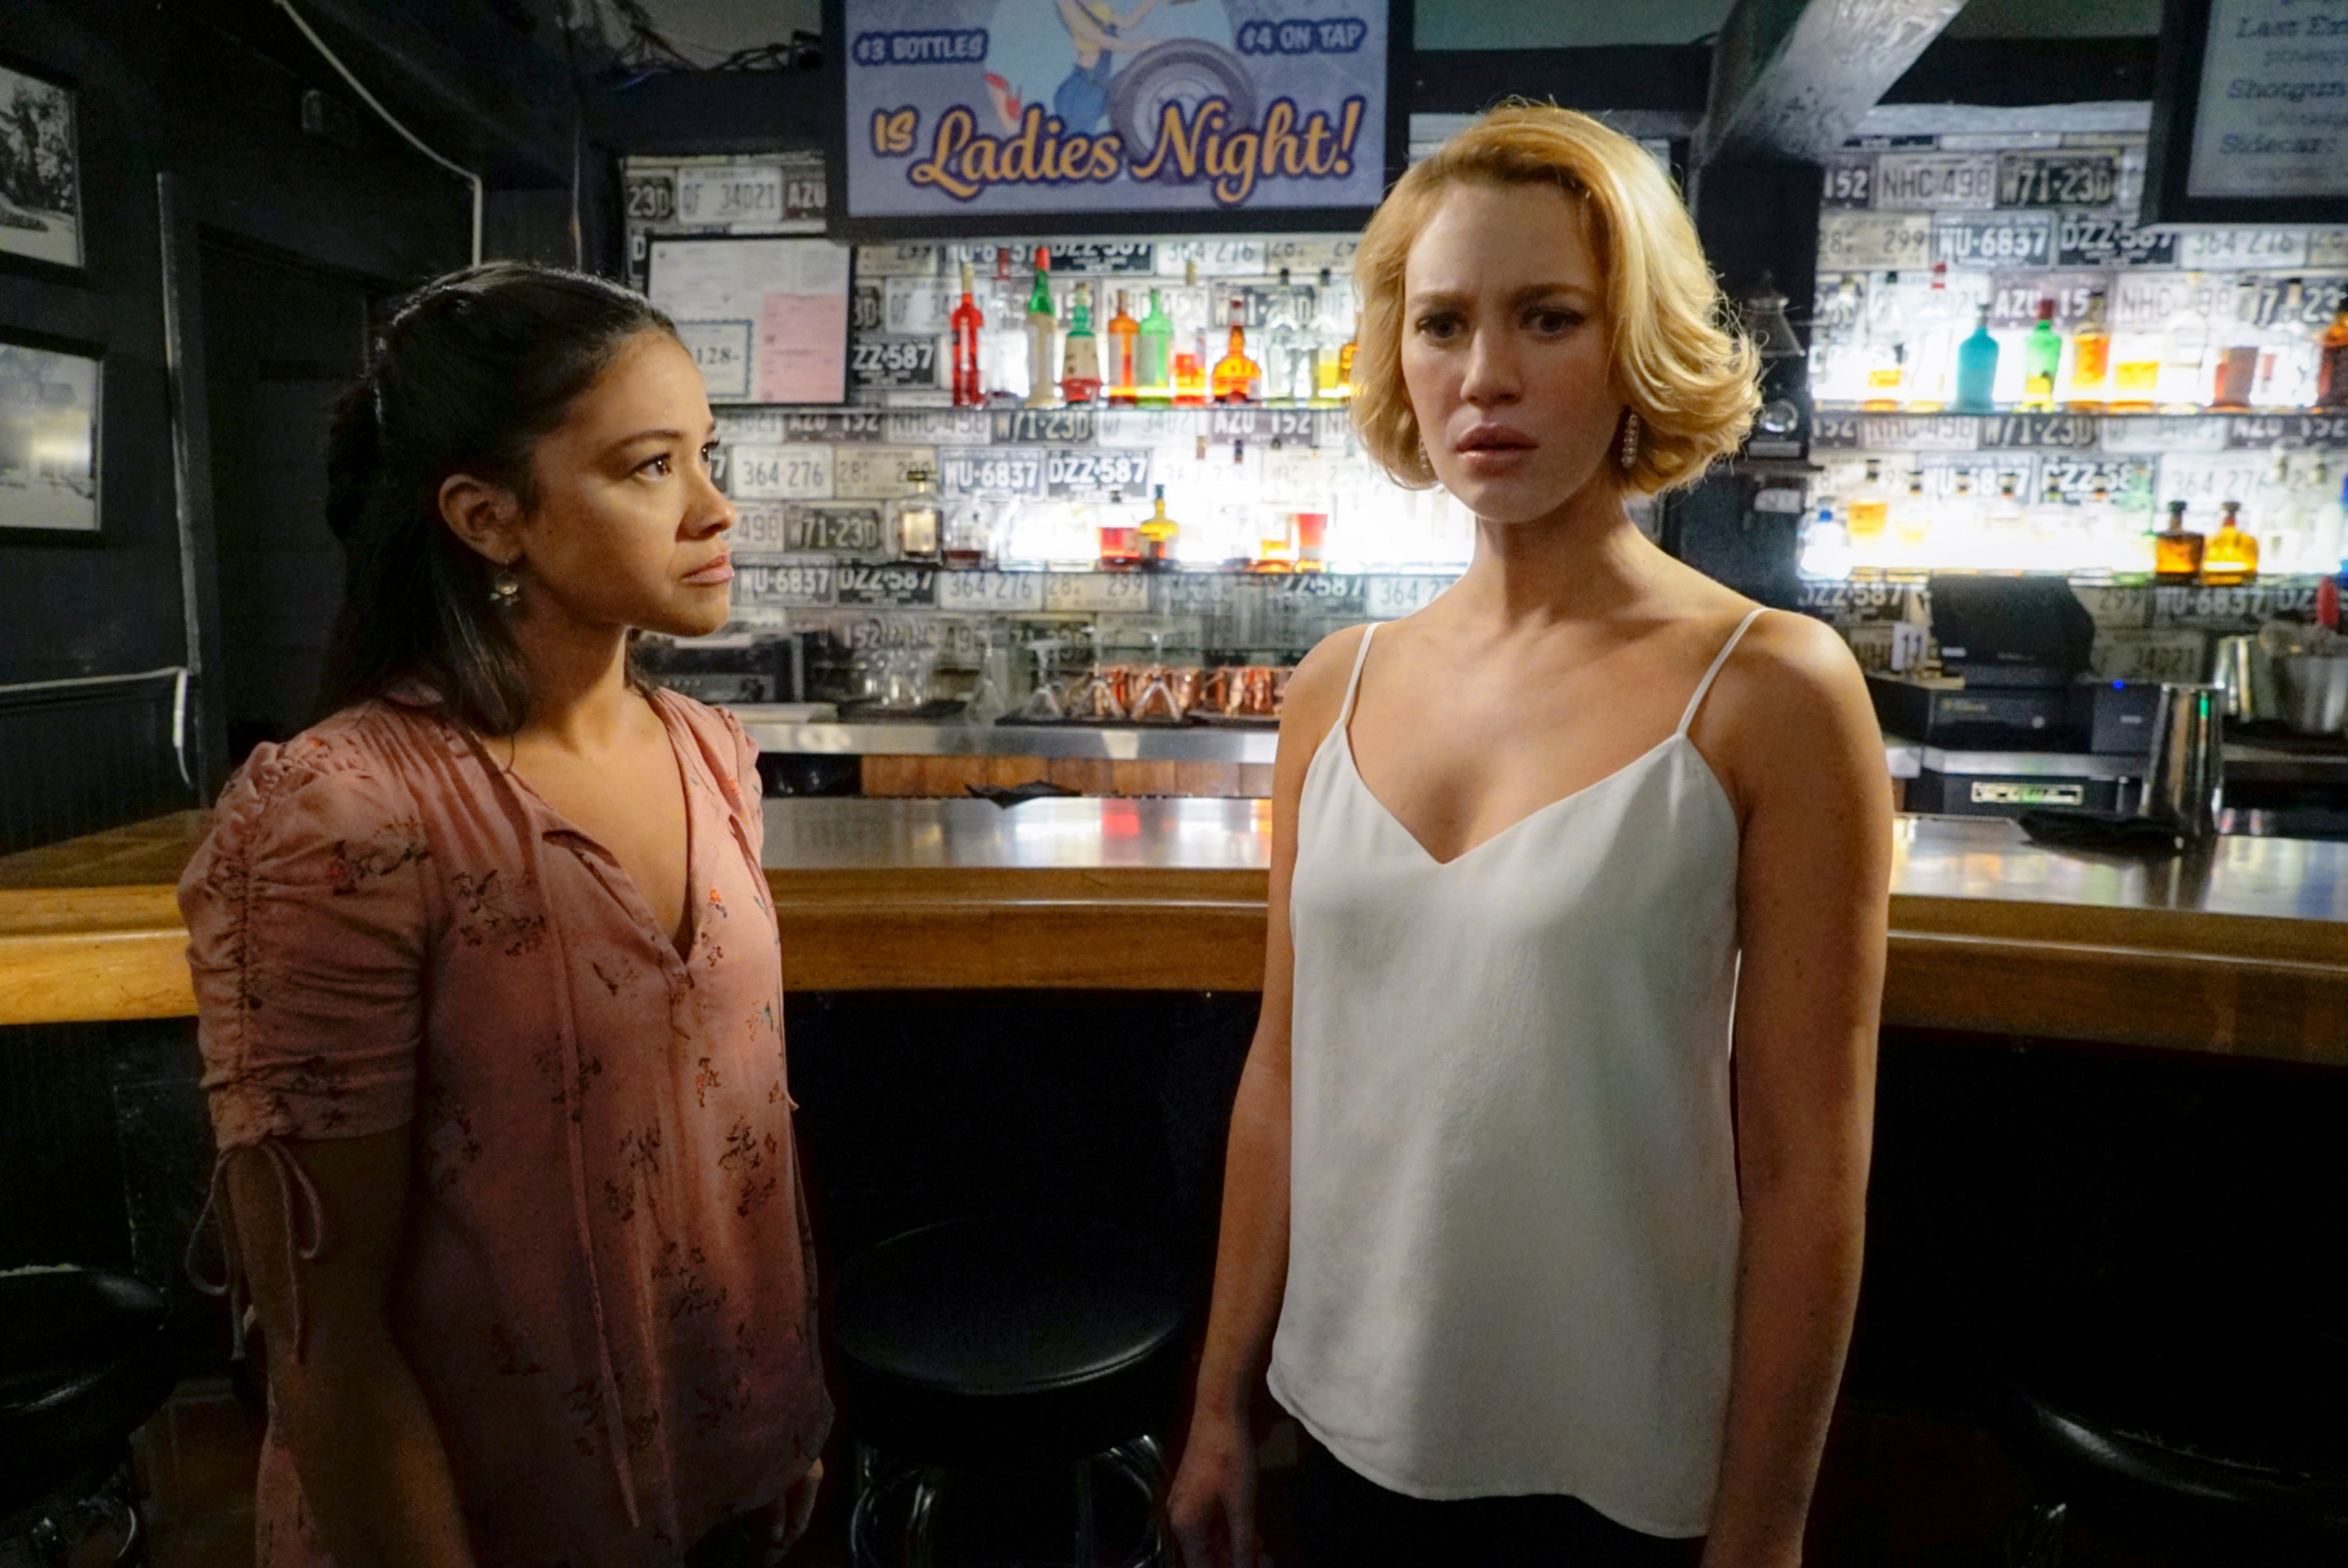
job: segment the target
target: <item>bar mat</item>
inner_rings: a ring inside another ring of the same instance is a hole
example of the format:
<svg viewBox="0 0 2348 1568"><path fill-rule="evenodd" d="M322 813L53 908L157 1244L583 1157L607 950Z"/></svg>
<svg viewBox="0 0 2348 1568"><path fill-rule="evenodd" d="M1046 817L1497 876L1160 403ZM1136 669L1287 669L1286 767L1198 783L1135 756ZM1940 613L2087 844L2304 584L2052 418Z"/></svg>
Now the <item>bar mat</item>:
<svg viewBox="0 0 2348 1568"><path fill-rule="evenodd" d="M2182 848L2181 837L2171 825L2127 814L2075 809L2034 808L2022 813L2017 821L2032 842L2062 848L2154 855L2175 854Z"/></svg>
<svg viewBox="0 0 2348 1568"><path fill-rule="evenodd" d="M964 787L970 795L989 801L1006 809L1034 799L1076 796L1079 791L1042 780L1035 780L1014 786L969 784Z"/></svg>

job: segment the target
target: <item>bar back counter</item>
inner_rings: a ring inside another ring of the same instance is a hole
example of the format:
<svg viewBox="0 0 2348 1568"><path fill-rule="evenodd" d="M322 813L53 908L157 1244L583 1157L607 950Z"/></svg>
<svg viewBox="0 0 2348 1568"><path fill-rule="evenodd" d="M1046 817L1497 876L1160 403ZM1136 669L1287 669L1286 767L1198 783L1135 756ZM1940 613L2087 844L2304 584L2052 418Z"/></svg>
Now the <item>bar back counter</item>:
<svg viewBox="0 0 2348 1568"><path fill-rule="evenodd" d="M1980 1430L1982 1326L2088 1290L2218 1304L2222 1335L2318 1311L2348 1284L2335 1245L2348 1176L2333 1154L2348 1102L2348 844L2231 836L2175 858L2129 859L2040 848L2003 819L1904 816L1898 825L1867 1277L1847 1397L1870 1417ZM1255 1020L1262 973L1270 805L1251 800L1046 798L1005 808L981 800L769 799L765 862L783 933L791 1061L822 1253L829 1264L925 1221L1016 1207L1107 1214L1156 1230L1187 1265L1200 1306L1209 1279L1225 1122ZM0 860L0 1093L22 1138L0 1153L0 1264L76 1262L129 1270L173 1291L209 1150L173 885L207 820L190 812ZM183 1313L190 1364L215 1358L225 1338L208 1310ZM1825 1500L1865 1477L1829 1466Z"/></svg>

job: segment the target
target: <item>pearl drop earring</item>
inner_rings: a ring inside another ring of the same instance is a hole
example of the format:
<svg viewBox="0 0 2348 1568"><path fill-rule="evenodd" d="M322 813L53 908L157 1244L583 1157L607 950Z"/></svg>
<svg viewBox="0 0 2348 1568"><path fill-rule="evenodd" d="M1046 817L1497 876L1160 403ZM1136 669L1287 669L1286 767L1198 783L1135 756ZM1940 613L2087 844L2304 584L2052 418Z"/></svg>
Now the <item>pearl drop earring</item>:
<svg viewBox="0 0 2348 1568"><path fill-rule="evenodd" d="M1620 466L1627 470L1634 466L1638 456L1641 425L1639 415L1633 410L1626 413L1619 456Z"/></svg>

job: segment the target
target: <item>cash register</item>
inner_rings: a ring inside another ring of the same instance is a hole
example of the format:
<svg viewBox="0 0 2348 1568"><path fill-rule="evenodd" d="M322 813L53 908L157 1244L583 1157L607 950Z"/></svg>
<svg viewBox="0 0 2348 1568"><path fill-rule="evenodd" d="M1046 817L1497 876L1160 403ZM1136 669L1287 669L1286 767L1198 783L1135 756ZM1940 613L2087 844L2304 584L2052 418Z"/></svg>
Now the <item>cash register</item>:
<svg viewBox="0 0 2348 1568"><path fill-rule="evenodd" d="M1899 672L1868 676L1879 723L1886 733L1922 745L1924 755L1904 799L1909 809L1930 813L2011 815L2039 805L2116 809L2123 779L2136 777L2147 748L2157 683L2104 681L2088 673L2095 625L2066 580L2058 578L1944 575L1931 579L1931 631L1940 652L1941 675Z"/></svg>

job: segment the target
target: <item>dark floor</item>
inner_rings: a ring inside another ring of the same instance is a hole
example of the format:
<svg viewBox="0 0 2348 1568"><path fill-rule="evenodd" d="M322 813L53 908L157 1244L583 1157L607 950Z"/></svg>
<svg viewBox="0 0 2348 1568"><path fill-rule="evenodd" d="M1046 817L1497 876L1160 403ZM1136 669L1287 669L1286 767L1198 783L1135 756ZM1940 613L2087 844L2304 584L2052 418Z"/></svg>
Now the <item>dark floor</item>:
<svg viewBox="0 0 2348 1568"><path fill-rule="evenodd" d="M2014 1480L1992 1442L1980 1431L1918 1416L1846 1410L1838 1424L1818 1494L1806 1560L1810 1568L1972 1568L1996 1564L1996 1534L2017 1498ZM252 1491L260 1427L254 1415L221 1378L189 1382L134 1439L136 1460L151 1526L153 1568L249 1568L252 1562ZM1285 1532L1282 1495L1296 1450L1294 1429L1284 1422L1272 1428L1262 1445L1265 1542L1278 1568L1299 1562ZM790 1559L790 1568L845 1568L833 1487L809 1535ZM2121 1555L2076 1539L2070 1561L2083 1568L2165 1568L2158 1559ZM78 1561L90 1565L112 1561L111 1542L93 1538Z"/></svg>

